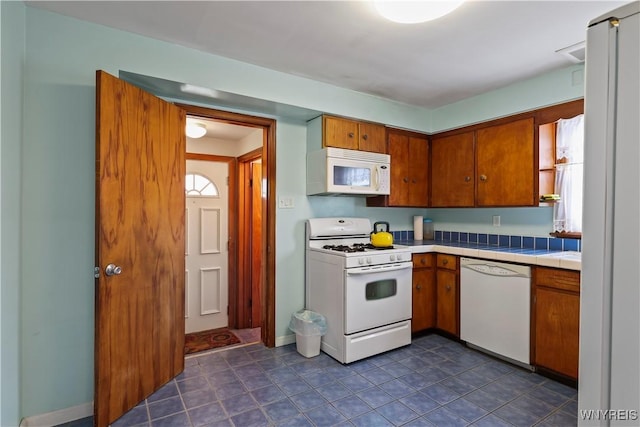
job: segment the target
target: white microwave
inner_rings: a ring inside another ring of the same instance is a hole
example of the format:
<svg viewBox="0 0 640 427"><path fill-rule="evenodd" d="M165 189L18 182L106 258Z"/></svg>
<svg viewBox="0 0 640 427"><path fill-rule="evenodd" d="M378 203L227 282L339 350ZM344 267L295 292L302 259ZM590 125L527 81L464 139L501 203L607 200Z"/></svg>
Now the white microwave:
<svg viewBox="0 0 640 427"><path fill-rule="evenodd" d="M390 195L390 156L386 154L343 149L331 147L307 153L307 195Z"/></svg>

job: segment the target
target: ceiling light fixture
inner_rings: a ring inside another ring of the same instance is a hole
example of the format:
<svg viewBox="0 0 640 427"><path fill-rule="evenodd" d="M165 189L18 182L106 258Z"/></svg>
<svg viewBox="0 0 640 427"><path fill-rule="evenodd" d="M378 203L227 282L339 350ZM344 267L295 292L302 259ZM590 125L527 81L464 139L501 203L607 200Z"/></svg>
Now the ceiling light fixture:
<svg viewBox="0 0 640 427"><path fill-rule="evenodd" d="M205 125L200 123L188 123L186 127L186 135L191 138L195 138L194 139L203 137L206 134L207 130Z"/></svg>
<svg viewBox="0 0 640 427"><path fill-rule="evenodd" d="M451 12L460 6L465 0L396 0L374 0L374 6L379 14L385 18L394 22L407 24L427 22L441 17Z"/></svg>

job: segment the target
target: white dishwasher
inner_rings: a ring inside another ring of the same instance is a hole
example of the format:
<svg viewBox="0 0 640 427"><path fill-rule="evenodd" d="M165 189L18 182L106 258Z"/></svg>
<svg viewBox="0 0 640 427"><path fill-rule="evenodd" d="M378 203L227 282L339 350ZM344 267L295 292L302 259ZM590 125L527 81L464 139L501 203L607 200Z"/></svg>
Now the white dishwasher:
<svg viewBox="0 0 640 427"><path fill-rule="evenodd" d="M460 338L469 345L485 351L530 369L530 284L531 270L529 266L499 263L491 261L461 257L460 263Z"/></svg>

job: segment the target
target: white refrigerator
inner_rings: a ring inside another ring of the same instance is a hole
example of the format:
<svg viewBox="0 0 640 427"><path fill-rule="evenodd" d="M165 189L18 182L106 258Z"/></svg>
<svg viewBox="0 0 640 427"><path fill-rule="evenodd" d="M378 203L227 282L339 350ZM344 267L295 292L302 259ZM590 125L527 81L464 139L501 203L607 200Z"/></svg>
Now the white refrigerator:
<svg viewBox="0 0 640 427"><path fill-rule="evenodd" d="M585 146L580 328L580 348L578 414L578 425L621 425L640 426L640 199L640 2L635 1L591 21L587 29L585 79Z"/></svg>

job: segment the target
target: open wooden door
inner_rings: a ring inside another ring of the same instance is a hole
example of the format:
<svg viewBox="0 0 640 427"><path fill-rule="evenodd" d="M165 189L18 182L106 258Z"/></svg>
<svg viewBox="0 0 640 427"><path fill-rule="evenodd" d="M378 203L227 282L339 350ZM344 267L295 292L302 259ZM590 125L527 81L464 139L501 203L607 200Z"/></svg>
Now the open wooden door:
<svg viewBox="0 0 640 427"><path fill-rule="evenodd" d="M251 328L262 327L262 306L263 296L262 287L263 279L262 275L263 271L262 227L263 219L262 171L262 160L251 162L252 187L251 190L251 262Z"/></svg>
<svg viewBox="0 0 640 427"><path fill-rule="evenodd" d="M97 427L107 426L182 371L184 367L184 340L185 328L184 307L185 251L184 228L185 204L185 131L186 115L183 110L102 71L97 71L96 82L96 263L100 271L96 280L95 313L95 375L94 422Z"/></svg>

